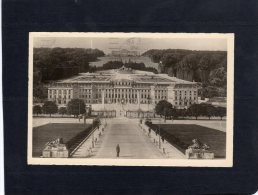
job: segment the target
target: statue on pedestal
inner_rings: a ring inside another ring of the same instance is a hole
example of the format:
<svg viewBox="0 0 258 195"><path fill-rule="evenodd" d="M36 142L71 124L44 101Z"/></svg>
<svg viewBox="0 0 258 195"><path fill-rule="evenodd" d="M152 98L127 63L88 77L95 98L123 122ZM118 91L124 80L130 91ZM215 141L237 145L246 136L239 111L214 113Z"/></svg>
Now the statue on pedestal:
<svg viewBox="0 0 258 195"><path fill-rule="evenodd" d="M210 159L214 158L214 152L213 154L210 150L209 152L210 147L205 143L203 143L199 140L198 139L194 139L192 140L193 144L189 146L188 147L185 152L187 157L190 158L198 159L199 158L206 158Z"/></svg>

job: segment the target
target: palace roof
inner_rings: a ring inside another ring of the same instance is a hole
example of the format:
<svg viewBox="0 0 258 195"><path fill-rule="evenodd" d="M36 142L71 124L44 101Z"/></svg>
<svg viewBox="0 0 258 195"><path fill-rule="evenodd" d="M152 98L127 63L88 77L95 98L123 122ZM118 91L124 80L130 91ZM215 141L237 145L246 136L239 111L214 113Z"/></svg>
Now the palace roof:
<svg viewBox="0 0 258 195"><path fill-rule="evenodd" d="M80 73L79 75L66 79L57 81L59 82L57 83L108 83L114 81L123 81L121 80L132 81L138 83L160 83L169 84L173 83L190 84L194 84L194 82L186 81L175 77L171 77L166 74L155 74L151 72L139 71L132 71L128 73L115 70L110 70L108 71L103 71L95 73Z"/></svg>

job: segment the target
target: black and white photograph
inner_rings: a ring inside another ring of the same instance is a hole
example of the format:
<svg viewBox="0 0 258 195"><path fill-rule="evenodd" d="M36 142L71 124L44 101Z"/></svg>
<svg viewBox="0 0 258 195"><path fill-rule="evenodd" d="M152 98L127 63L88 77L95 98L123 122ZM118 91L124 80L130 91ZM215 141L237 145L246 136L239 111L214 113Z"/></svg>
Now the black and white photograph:
<svg viewBox="0 0 258 195"><path fill-rule="evenodd" d="M71 33L31 32L29 36L29 58L28 143L27 158L28 164L43 165L88 165L111 166L166 166L233 167L233 130L234 42L234 34L210 33Z"/></svg>

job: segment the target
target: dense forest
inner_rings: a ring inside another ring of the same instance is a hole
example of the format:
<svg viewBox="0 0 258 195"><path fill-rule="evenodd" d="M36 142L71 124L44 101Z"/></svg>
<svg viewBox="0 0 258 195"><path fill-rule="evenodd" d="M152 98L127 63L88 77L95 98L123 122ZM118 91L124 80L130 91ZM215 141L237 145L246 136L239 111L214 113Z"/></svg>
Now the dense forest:
<svg viewBox="0 0 258 195"><path fill-rule="evenodd" d="M97 67L96 66L92 67L91 66L90 72L94 72L103 70L116 69L121 68L123 66L127 67L125 68L130 68L135 70L139 70L152 72L156 74L158 73L157 69L156 69L152 67L146 67L144 63L140 62L142 63L133 62L129 60L130 61L123 63L125 62L119 61L108 61L108 62L103 64L103 66Z"/></svg>
<svg viewBox="0 0 258 195"><path fill-rule="evenodd" d="M159 63L158 71L161 73L166 73L171 76L186 80L200 82L202 86L200 93L203 97L226 96L227 66L227 55L226 51L198 51L175 49L167 49L163 50L151 49L142 54L151 58L153 62Z"/></svg>
<svg viewBox="0 0 258 195"><path fill-rule="evenodd" d="M39 73L41 77L41 81L54 80L60 79L72 76L77 74L80 72L85 72L89 71L89 62L95 61L99 57L104 56L104 52L97 49L70 48L34 48L33 62L34 64L34 71Z"/></svg>
<svg viewBox="0 0 258 195"><path fill-rule="evenodd" d="M104 56L104 52L97 49L70 48L34 48L33 55L33 86L34 92L33 90L34 97L42 99L45 98L46 93L45 92L42 83L46 82L50 80L56 80L66 78L71 76L76 75L80 72L85 72L89 71L90 67L89 66L89 62L97 60L98 57Z"/></svg>

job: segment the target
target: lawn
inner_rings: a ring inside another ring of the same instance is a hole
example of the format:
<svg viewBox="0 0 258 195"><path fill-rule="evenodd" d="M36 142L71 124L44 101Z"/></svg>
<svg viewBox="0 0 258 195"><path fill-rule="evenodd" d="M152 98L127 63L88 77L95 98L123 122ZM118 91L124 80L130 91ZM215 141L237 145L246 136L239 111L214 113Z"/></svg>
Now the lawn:
<svg viewBox="0 0 258 195"><path fill-rule="evenodd" d="M64 143L68 142L71 138L75 137L78 133L83 131L86 128L90 126L88 124L85 128L84 124L63 123L62 123L50 123L52 124L47 124L42 126L36 127L33 128L33 157L38 157L42 155L42 150L47 142L50 141L54 140L58 138L63 138Z"/></svg>
<svg viewBox="0 0 258 195"><path fill-rule="evenodd" d="M159 125L163 130L172 135L173 135L178 138L184 143L188 145L192 145L192 140L196 138L200 140L202 143L206 143L210 146L210 150L214 152L216 158L225 158L226 154L226 133L210 128L197 125L193 124L170 124L166 125L166 124Z"/></svg>

